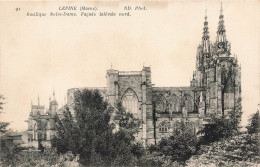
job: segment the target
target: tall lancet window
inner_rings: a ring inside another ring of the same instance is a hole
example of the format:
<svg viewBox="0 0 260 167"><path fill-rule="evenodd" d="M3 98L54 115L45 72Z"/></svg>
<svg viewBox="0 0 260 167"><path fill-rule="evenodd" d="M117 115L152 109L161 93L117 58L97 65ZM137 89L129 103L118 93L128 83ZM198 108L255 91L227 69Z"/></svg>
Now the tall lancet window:
<svg viewBox="0 0 260 167"><path fill-rule="evenodd" d="M167 105L166 98L161 94L157 95L155 95L153 96L153 100L155 103L155 109L157 113L163 113L167 112Z"/></svg>
<svg viewBox="0 0 260 167"><path fill-rule="evenodd" d="M185 99L184 97L185 103L185 108L186 108L188 112L193 112L193 100L192 96L189 95L185 95Z"/></svg>
<svg viewBox="0 0 260 167"><path fill-rule="evenodd" d="M226 71L224 70L222 70L221 77L221 84L224 85L225 85L227 76L226 75Z"/></svg>
<svg viewBox="0 0 260 167"><path fill-rule="evenodd" d="M172 112L179 112L179 100L177 96L176 95L172 95L170 98L169 103L169 111Z"/></svg>
<svg viewBox="0 0 260 167"><path fill-rule="evenodd" d="M127 112L133 113L134 114L138 112L138 99L136 93L131 89L127 89L122 98L122 103Z"/></svg>

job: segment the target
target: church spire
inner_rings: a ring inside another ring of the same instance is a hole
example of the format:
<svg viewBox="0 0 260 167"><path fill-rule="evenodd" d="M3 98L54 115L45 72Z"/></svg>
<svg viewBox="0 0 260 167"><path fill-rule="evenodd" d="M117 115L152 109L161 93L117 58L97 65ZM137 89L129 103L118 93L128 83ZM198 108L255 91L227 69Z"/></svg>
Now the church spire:
<svg viewBox="0 0 260 167"><path fill-rule="evenodd" d="M221 4L221 8L220 12L219 21L217 33L217 43L225 43L226 41L226 32L224 24L224 17L223 12L222 1Z"/></svg>
<svg viewBox="0 0 260 167"><path fill-rule="evenodd" d="M208 28L207 13L207 8L205 11L205 15L204 19L205 18L203 31L202 42L203 52L205 53L209 53L210 51L210 45L209 36L210 38L208 30L210 28Z"/></svg>
<svg viewBox="0 0 260 167"><path fill-rule="evenodd" d="M227 41L226 36L226 30L224 24L224 19L222 3L221 2L221 6L219 20L217 32L217 37L215 45L215 52L217 55L223 57L221 56L227 57L225 56L230 56L231 44Z"/></svg>

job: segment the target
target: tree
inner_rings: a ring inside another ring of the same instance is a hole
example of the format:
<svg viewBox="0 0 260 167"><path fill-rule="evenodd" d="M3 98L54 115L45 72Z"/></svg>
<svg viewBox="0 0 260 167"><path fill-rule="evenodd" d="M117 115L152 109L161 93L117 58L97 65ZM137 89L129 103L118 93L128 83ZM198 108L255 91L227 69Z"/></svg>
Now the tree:
<svg viewBox="0 0 260 167"><path fill-rule="evenodd" d="M65 153L70 150L71 151L76 154L77 150L75 150L76 146L76 141L79 136L78 137L79 130L76 126L76 124L68 108L68 106L63 113L63 117L61 118L56 117L55 122L56 120L55 131L56 129L56 134L52 140L51 139L52 146L56 147L58 152L61 153Z"/></svg>
<svg viewBox="0 0 260 167"><path fill-rule="evenodd" d="M4 122L0 121L0 153L4 152L2 151L4 144L3 138L7 135L6 134L8 131L7 127L8 127L10 123L8 122ZM3 105L5 104L4 100L5 100L4 96L0 94L0 113L2 113L1 109L2 111L3 109Z"/></svg>
<svg viewBox="0 0 260 167"><path fill-rule="evenodd" d="M3 110L3 104L5 104L4 100L5 100L4 96L0 94L0 110Z"/></svg>
<svg viewBox="0 0 260 167"><path fill-rule="evenodd" d="M6 139L4 136L3 139L1 141L1 150L2 148L1 152L2 156L1 154L1 162L2 162L4 166L15 166L20 163L19 156L20 158L22 148L19 145L15 144L14 144Z"/></svg>
<svg viewBox="0 0 260 167"><path fill-rule="evenodd" d="M126 111L121 102L118 102L116 106L116 110L113 120L114 118L114 122L118 125L119 129L119 130L124 131L129 134L129 135L133 137L129 140L134 141L134 139L133 135L137 133L138 133L140 124L141 124L141 120L138 119L134 117L132 113L126 112Z"/></svg>
<svg viewBox="0 0 260 167"><path fill-rule="evenodd" d="M8 122L0 122L0 134L6 134L8 131L7 127L11 124Z"/></svg>
<svg viewBox="0 0 260 167"><path fill-rule="evenodd" d="M18 145L13 144L12 142L8 141L8 137L7 134L11 131L6 128L8 127L10 123L8 122L4 122L0 121L0 156L1 162L5 165L10 165L15 166L17 161L18 161L18 157L21 150L20 146ZM3 95L0 95L0 113L2 113L3 107L3 106L5 103L4 101L5 99Z"/></svg>
<svg viewBox="0 0 260 167"><path fill-rule="evenodd" d="M203 135L200 138L201 145L202 144L206 144L221 140L222 139L230 137L235 135L238 134L239 127L237 124L236 120L229 116L221 116L216 114L212 114L210 117L211 120L210 120L209 124L206 124L198 133Z"/></svg>
<svg viewBox="0 0 260 167"><path fill-rule="evenodd" d="M255 112L257 113L252 114L250 118L249 119L249 125L245 128L247 128L249 134L258 133L260 132L260 122L259 111Z"/></svg>
<svg viewBox="0 0 260 167"><path fill-rule="evenodd" d="M70 151L75 154L80 154L80 161L84 164L97 163L96 158L101 156L103 163L107 163L110 155L105 155L109 148L107 147L111 144L108 140L112 138L112 126L110 123L110 119L112 111L112 108L108 106L108 103L103 101L103 98L97 90L84 90L82 91L76 91L74 94L74 105L75 117L73 117L68 107L64 110L63 118L56 118L57 122L56 127L56 135L52 141L53 146L56 147L58 152L63 153Z"/></svg>
<svg viewBox="0 0 260 167"><path fill-rule="evenodd" d="M217 141L221 140L221 139L230 137L235 135L239 133L239 129L241 128L240 124L241 120L242 110L241 103L241 99L238 99L235 106L233 110L225 115L211 114L210 116L210 120L198 133L202 135L202 137L200 137L200 141L202 144L206 144Z"/></svg>
<svg viewBox="0 0 260 167"><path fill-rule="evenodd" d="M234 135L238 134L241 127L240 123L241 123L242 110L241 99L240 97L239 99L235 101L235 105L233 110L229 113L227 119L229 119L228 129L232 129L233 133L230 135Z"/></svg>
<svg viewBox="0 0 260 167"><path fill-rule="evenodd" d="M106 101L104 101L98 90L90 90L84 89L84 90L74 92L74 110L75 114L73 117L68 107L66 109L62 117L56 117L56 134L52 141L52 145L57 148L58 153L63 153L70 151L74 154L80 154L80 161L83 165L100 166L115 166L134 165L138 152L136 148L140 145L135 145L133 141L134 141L133 133L129 133L129 128L134 127L132 120L136 120L131 115L124 113L123 108L118 107L116 117L120 123L120 129L114 133L114 124L111 117L115 109L109 105Z"/></svg>
<svg viewBox="0 0 260 167"><path fill-rule="evenodd" d="M197 138L193 128L193 126L191 122L175 122L174 125L173 132L169 138L164 138L159 142L160 152L162 152L166 157L170 156L172 161L175 161L183 163L184 162L188 159L196 152L197 148Z"/></svg>
<svg viewBox="0 0 260 167"><path fill-rule="evenodd" d="M205 125L204 126L198 133L203 135L200 138L200 143L203 144L207 144L213 142L218 141L223 138L229 134L229 130L231 130L227 127L228 123L229 120L222 116L216 114L212 114L211 116L210 114L210 123Z"/></svg>
<svg viewBox="0 0 260 167"><path fill-rule="evenodd" d="M139 159L144 155L145 151L143 147L142 143L138 142L135 141L135 139L134 135L139 132L139 127L142 121L134 117L132 113L126 112L126 111L121 102L118 102L116 106L116 110L114 118L113 118L115 123L118 125L119 129L115 133L116 139L115 137L116 142L123 142L122 144L125 146L127 146L127 150L129 150L133 160L134 159L136 158ZM129 155L124 155L127 157L130 155L128 154ZM119 164L118 164L116 165L121 165Z"/></svg>
<svg viewBox="0 0 260 167"><path fill-rule="evenodd" d="M8 122L4 122L0 121L0 134L1 136L5 134L6 134L7 131L8 133L7 127L8 127L10 123ZM1 109L2 111L3 109L3 105L5 104L4 100L5 100L4 96L0 94L0 113L2 113Z"/></svg>

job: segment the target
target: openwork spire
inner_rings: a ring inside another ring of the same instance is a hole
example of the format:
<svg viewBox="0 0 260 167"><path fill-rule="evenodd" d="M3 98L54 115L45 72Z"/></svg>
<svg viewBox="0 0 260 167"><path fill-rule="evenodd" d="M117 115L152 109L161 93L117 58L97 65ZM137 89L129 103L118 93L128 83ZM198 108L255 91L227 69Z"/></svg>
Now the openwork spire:
<svg viewBox="0 0 260 167"><path fill-rule="evenodd" d="M220 12L219 21L217 33L217 42L219 43L224 42L222 43L226 42L226 32L224 24L224 17L223 13L222 2L221 3L221 8Z"/></svg>
<svg viewBox="0 0 260 167"><path fill-rule="evenodd" d="M215 45L215 53L220 56L230 56L231 46L231 44L227 41L226 36L226 30L224 24L224 19L222 3L221 2L221 6L219 20L217 32L217 37Z"/></svg>
<svg viewBox="0 0 260 167"><path fill-rule="evenodd" d="M209 36L210 38L208 30L210 28L208 28L207 13L207 8L205 11L205 15L204 19L205 17L203 32L202 40L203 52L205 53L209 53L210 51L210 47Z"/></svg>

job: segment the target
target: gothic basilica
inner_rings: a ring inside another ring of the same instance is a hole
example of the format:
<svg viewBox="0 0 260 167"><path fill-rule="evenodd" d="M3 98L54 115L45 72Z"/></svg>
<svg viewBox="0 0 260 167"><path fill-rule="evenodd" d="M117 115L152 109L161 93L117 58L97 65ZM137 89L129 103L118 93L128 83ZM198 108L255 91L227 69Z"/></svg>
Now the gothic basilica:
<svg viewBox="0 0 260 167"><path fill-rule="evenodd" d="M207 15L205 18L201 43L197 46L196 61L196 67L193 73L193 76L188 87L154 87L151 78L151 67L145 67L140 71L119 71L115 69L110 69L106 71L107 87L101 88L94 88L99 90L104 98L107 99L110 104L114 105L116 102L121 101L124 107L136 117L142 120L142 124L136 137L137 140L142 141L145 145L154 144L162 138L169 136L173 129L173 123L177 121L188 121L192 123L195 132L207 122L207 117L210 113L227 114L234 109L240 98L241 94L241 67L238 65L236 56L231 54L231 46L226 36L226 30L224 24L224 17L222 8L221 7L217 32L217 37L215 42L211 44L208 29ZM45 107L39 104L32 106L28 121L29 145L34 147L38 147L38 141L41 140L45 145L50 146L50 140L54 132L54 116L62 114L62 108L58 109L58 105L54 94L53 99L50 99L49 109L45 112ZM73 93L78 90L85 88L72 88L67 91L67 106L73 106Z"/></svg>

